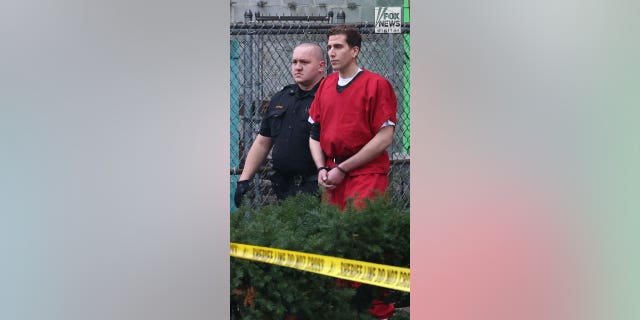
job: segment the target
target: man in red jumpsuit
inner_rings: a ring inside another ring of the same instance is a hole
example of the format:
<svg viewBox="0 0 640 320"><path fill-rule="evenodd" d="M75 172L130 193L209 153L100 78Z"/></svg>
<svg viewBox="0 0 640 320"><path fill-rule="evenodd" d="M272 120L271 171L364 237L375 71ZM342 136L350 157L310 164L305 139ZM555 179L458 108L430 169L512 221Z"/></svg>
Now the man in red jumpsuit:
<svg viewBox="0 0 640 320"><path fill-rule="evenodd" d="M309 121L312 125L309 143L312 155L318 171L318 184L326 189L331 202L344 209L348 198L353 198L355 206L362 209L365 198L385 193L388 183L389 157L385 149L391 144L396 120L397 103L395 94L389 81L376 73L360 68L356 60L360 50L362 37L356 28L345 25L339 25L329 30L328 35L327 52L332 67L335 72L327 76L318 89L309 111Z"/></svg>
<svg viewBox="0 0 640 320"><path fill-rule="evenodd" d="M329 196L329 201L344 209L349 198L353 199L356 207L361 209L365 204L364 199L381 195L386 191L388 184L388 174L390 163L386 149L392 142L396 119L397 103L394 91L388 80L377 74L359 67L356 60L360 50L362 38L358 30L351 26L339 25L328 30L327 52L332 67L335 72L329 75L321 82L309 111L309 122L312 123L309 142L311 153L318 171L318 184L326 189ZM375 298L369 312L379 319L386 319L392 316L394 309L393 303L387 303ZM345 285L342 280L338 285Z"/></svg>

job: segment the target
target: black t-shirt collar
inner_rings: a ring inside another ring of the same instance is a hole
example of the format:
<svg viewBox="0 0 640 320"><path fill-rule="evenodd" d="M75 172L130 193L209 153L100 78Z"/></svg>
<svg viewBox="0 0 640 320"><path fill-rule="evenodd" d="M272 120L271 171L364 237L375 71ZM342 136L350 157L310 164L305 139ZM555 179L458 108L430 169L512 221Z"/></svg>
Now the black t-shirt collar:
<svg viewBox="0 0 640 320"><path fill-rule="evenodd" d="M296 98L304 98L308 96L315 96L315 92L316 92L322 80L322 78L312 89L307 91L303 90L298 86L296 84L295 89L295 90L290 91L290 94L295 94Z"/></svg>

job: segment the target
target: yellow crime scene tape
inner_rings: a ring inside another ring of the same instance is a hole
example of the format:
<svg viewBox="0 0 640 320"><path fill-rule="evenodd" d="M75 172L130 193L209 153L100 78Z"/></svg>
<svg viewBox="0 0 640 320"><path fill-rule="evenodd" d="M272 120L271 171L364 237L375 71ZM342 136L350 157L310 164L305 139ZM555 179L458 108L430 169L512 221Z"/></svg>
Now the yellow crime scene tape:
<svg viewBox="0 0 640 320"><path fill-rule="evenodd" d="M230 243L230 255L234 257L278 265L338 278L344 279L407 292L410 292L410 269L399 267L334 257L280 249L235 243Z"/></svg>

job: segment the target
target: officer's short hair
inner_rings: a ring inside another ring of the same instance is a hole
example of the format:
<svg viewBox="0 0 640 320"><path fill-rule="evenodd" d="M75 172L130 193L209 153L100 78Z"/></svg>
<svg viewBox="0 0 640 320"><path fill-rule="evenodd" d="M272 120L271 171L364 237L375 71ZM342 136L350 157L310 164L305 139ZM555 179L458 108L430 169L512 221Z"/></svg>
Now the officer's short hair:
<svg viewBox="0 0 640 320"><path fill-rule="evenodd" d="M306 46L310 46L316 48L316 58L318 58L318 60L324 60L324 52L323 48L319 44L312 42L303 42L299 44L298 44L295 48Z"/></svg>

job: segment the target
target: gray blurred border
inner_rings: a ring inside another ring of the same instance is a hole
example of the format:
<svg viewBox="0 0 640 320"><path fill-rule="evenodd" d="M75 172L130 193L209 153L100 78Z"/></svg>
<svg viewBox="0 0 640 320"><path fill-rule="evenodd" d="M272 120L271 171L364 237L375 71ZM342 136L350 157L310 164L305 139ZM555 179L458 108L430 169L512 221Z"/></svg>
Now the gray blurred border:
<svg viewBox="0 0 640 320"><path fill-rule="evenodd" d="M71 1L26 1L4 1L0 7L0 155L0 271L0 319L228 319L228 216L228 108L219 102L228 98L228 9L218 7L215 2Z"/></svg>

